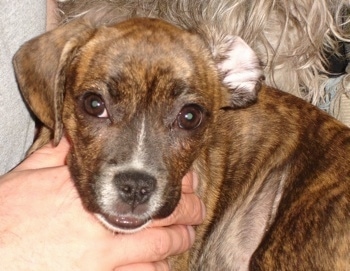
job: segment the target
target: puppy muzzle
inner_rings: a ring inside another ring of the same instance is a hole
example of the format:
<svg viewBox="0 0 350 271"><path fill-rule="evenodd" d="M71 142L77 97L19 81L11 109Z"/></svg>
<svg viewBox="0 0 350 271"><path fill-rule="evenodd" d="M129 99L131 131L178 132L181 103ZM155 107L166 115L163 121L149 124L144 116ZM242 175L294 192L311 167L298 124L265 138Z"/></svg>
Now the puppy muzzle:
<svg viewBox="0 0 350 271"><path fill-rule="evenodd" d="M157 179L149 173L143 171L131 169L115 173L114 176L107 181L105 179L99 187L98 192L99 205L101 210L96 216L109 228L114 231L123 232L135 232L145 227L150 221L155 210L157 194Z"/></svg>

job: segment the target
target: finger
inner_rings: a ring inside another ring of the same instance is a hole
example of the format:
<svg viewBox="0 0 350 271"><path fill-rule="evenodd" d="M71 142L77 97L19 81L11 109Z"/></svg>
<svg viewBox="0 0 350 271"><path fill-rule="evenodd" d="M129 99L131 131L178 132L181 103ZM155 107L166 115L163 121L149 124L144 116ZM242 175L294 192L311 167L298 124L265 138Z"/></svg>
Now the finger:
<svg viewBox="0 0 350 271"><path fill-rule="evenodd" d="M85 255L85 258L92 257L101 257L106 265L106 270L111 267L113 268L130 264L146 262L158 262L163 260L172 255L176 255L184 252L190 248L194 241L195 234L193 228L179 225L174 225L169 227L153 228L149 228L131 235L127 234L117 234L115 238L108 244L103 249L99 249L101 255L96 255L96 250L93 251L94 255ZM83 269L84 270L90 270L90 266Z"/></svg>
<svg viewBox="0 0 350 271"><path fill-rule="evenodd" d="M61 140L57 146L55 147L50 143L44 146L36 151L23 161L20 165L16 167L13 171L19 171L31 169L45 168L52 167L61 166L65 164L65 160L69 150L70 145L68 141L64 136Z"/></svg>
<svg viewBox="0 0 350 271"><path fill-rule="evenodd" d="M198 184L198 177L196 173L194 172L190 172L186 174L182 180L182 193L194 193L197 188Z"/></svg>
<svg viewBox="0 0 350 271"><path fill-rule="evenodd" d="M154 227L166 226L174 224L185 225L198 225L202 223L205 217L206 211L205 207L203 203L196 194L182 194L180 201L174 212L167 217L163 219L158 220L154 220L151 225Z"/></svg>
<svg viewBox="0 0 350 271"><path fill-rule="evenodd" d="M146 263L134 264L116 268L114 271L166 271L170 270L170 268L168 262L165 260L161 260L163 261L160 261L152 263Z"/></svg>

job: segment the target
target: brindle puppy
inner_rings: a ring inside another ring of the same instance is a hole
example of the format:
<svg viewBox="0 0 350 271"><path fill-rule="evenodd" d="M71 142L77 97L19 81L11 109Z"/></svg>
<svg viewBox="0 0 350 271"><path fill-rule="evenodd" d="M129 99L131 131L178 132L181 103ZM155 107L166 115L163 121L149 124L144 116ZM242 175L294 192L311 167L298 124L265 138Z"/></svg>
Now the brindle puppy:
<svg viewBox="0 0 350 271"><path fill-rule="evenodd" d="M264 85L261 81L261 70L256 56L244 42L236 37L227 37L219 53L211 53L199 35L177 28L160 20L139 18L100 27L81 18L30 41L19 50L14 60L19 85L29 105L45 127L34 148L48 141L51 135L57 144L64 130L72 145L67 162L84 205L112 230L122 232L132 232L144 228L151 219L166 217L173 211L179 200L181 178L190 170L197 171L200 181L198 192L207 206L207 220L197 228L197 238L192 251L172 261L173 270L350 270L350 129L316 108L297 98Z"/></svg>

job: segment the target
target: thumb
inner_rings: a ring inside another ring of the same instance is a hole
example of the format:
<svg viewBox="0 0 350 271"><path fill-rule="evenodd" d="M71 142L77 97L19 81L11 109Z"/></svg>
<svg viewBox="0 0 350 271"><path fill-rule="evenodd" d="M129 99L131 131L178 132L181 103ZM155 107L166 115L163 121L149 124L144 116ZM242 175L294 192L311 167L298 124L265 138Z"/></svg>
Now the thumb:
<svg viewBox="0 0 350 271"><path fill-rule="evenodd" d="M56 147L49 143L37 150L29 156L20 164L12 171L18 171L43 168L54 167L65 165L65 161L69 150L70 145L67 139L64 136Z"/></svg>

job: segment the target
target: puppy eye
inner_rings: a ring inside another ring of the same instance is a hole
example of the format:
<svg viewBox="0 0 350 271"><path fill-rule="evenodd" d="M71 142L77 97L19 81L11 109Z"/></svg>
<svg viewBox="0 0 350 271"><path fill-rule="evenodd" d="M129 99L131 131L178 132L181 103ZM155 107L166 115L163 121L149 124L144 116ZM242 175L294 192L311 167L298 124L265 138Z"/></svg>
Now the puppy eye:
<svg viewBox="0 0 350 271"><path fill-rule="evenodd" d="M100 118L107 118L108 116L104 101L100 95L92 93L88 93L90 94L85 95L83 99L83 105L86 112L90 115Z"/></svg>
<svg viewBox="0 0 350 271"><path fill-rule="evenodd" d="M179 113L177 117L177 124L181 129L190 130L197 129L195 128L199 127L202 122L203 116L203 111L201 107L197 105L193 104L191 104L183 107Z"/></svg>

